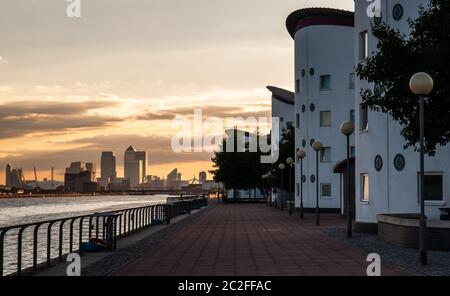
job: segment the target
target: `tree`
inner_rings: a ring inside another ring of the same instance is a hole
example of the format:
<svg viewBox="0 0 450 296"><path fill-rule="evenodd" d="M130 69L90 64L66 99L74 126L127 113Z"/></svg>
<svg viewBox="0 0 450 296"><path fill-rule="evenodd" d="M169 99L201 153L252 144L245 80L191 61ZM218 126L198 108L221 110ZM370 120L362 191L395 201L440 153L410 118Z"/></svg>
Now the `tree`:
<svg viewBox="0 0 450 296"><path fill-rule="evenodd" d="M295 161L295 130L292 125L288 125L286 129L283 129L281 139L279 145L279 158L277 162L272 165L272 170L278 171L276 175L277 181L277 186L279 187L281 181L280 179L279 164L283 162L286 166L284 173L283 184L282 188L287 189L289 184L289 168L286 163L287 158L292 157ZM293 171L291 174L291 187L293 186L295 178Z"/></svg>
<svg viewBox="0 0 450 296"><path fill-rule="evenodd" d="M450 140L450 58L450 0L431 0L429 6L420 8L419 17L415 20L408 20L411 31L409 36L402 34L397 30L382 22L372 24L373 35L378 39L377 52L366 60L359 64L356 71L359 77L375 85L373 89L361 90L362 102L372 110L384 112L390 114L402 127L401 135L406 139L405 149L413 146L417 151L419 139L419 105L418 98L409 90L409 79L417 72L426 72L432 76L435 82L434 90L425 103L425 150L428 155L433 156L438 146L445 146Z"/></svg>
<svg viewBox="0 0 450 296"><path fill-rule="evenodd" d="M258 188L262 188L262 175L269 171L270 165L261 163L261 152L259 148L257 152L249 152L249 142L246 141L244 147L244 151L238 151L238 141L243 136L250 141L256 141L259 143L260 134L258 130L256 137L249 134L249 133L240 131L235 128L233 131L234 145L232 151L227 151L227 141L232 140L228 138L224 138L222 145L222 151L214 153L212 159L214 169L209 171L213 175L214 181L223 183L226 188L233 189L235 194L236 190L240 189L245 190L249 190Z"/></svg>

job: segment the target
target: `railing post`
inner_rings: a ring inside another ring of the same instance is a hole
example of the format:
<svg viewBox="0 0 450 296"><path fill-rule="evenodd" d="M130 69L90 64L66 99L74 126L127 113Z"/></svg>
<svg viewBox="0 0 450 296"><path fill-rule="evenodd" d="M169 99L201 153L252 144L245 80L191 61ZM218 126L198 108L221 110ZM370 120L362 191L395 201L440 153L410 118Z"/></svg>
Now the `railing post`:
<svg viewBox="0 0 450 296"><path fill-rule="evenodd" d="M73 226L76 219L77 218L73 218L70 222L69 239L69 253L72 253L73 251Z"/></svg>
<svg viewBox="0 0 450 296"><path fill-rule="evenodd" d="M58 257L60 262L64 261L63 260L63 239L64 241L63 235L63 231L64 223L69 219L65 219L61 221L59 229L59 252Z"/></svg>
<svg viewBox="0 0 450 296"><path fill-rule="evenodd" d="M9 229L5 228L7 229L2 229L0 235L0 277L3 276L4 262L4 240L6 233Z"/></svg>
<svg viewBox="0 0 450 296"><path fill-rule="evenodd" d="M170 214L170 210L171 206L172 205L168 204L164 206L165 217L165 221L168 226L170 223L170 218L171 220Z"/></svg>
<svg viewBox="0 0 450 296"><path fill-rule="evenodd" d="M51 264L51 250L52 232L52 226L54 225L55 221L53 221L49 223L47 230L47 266L49 267Z"/></svg>
<svg viewBox="0 0 450 296"><path fill-rule="evenodd" d="M39 229L42 224L41 223L37 223L34 229L33 238L33 271L36 272L37 270L37 260L38 242L38 233Z"/></svg>
<svg viewBox="0 0 450 296"><path fill-rule="evenodd" d="M17 254L17 275L19 276L21 275L22 265L22 245L23 233L25 229L28 226L23 226L25 227L21 227L18 233L18 237Z"/></svg>
<svg viewBox="0 0 450 296"><path fill-rule="evenodd" d="M82 252L83 233L83 222L85 217L81 217L80 219L79 226L79 249L78 251L80 255Z"/></svg>

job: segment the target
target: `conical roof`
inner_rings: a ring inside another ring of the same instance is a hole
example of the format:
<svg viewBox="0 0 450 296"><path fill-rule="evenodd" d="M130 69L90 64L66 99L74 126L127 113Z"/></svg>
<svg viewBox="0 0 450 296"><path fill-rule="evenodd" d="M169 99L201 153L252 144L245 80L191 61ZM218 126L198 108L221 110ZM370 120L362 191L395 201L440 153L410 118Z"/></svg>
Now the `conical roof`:
<svg viewBox="0 0 450 296"><path fill-rule="evenodd" d="M133 146L129 146L126 150L126 152L136 152L136 150Z"/></svg>

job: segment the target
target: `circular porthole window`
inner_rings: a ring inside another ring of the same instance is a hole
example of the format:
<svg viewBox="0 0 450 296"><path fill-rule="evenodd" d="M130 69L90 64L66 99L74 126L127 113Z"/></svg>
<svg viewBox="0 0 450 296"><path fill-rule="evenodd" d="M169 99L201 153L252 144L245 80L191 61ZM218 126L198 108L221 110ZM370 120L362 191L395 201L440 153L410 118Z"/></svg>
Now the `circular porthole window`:
<svg viewBox="0 0 450 296"><path fill-rule="evenodd" d="M405 168L406 164L406 162L404 156L401 154L397 154L394 159L394 166L397 171L401 171Z"/></svg>
<svg viewBox="0 0 450 296"><path fill-rule="evenodd" d="M315 106L316 105L312 104L310 106L310 111L313 112L314 112L315 108Z"/></svg>
<svg viewBox="0 0 450 296"><path fill-rule="evenodd" d="M404 9L402 5L400 4L396 4L393 8L393 17L395 21L398 21L402 19L404 13Z"/></svg>
<svg viewBox="0 0 450 296"><path fill-rule="evenodd" d="M302 69L301 74L302 77L305 77L306 73L305 69Z"/></svg>
<svg viewBox="0 0 450 296"><path fill-rule="evenodd" d="M380 172L382 169L383 165L383 161L381 156L379 155L378 154L375 158L374 163L376 171Z"/></svg>
<svg viewBox="0 0 450 296"><path fill-rule="evenodd" d="M314 76L315 72L315 69L314 68L310 68L310 71L309 72L311 76Z"/></svg>
<svg viewBox="0 0 450 296"><path fill-rule="evenodd" d="M305 139L303 139L302 144L303 148L305 148L307 143Z"/></svg>
<svg viewBox="0 0 450 296"><path fill-rule="evenodd" d="M302 182L305 183L307 178L306 179L306 175L302 175Z"/></svg>
<svg viewBox="0 0 450 296"><path fill-rule="evenodd" d="M310 141L310 144L312 148L313 143L314 145L315 140L313 137Z"/></svg>
<svg viewBox="0 0 450 296"><path fill-rule="evenodd" d="M306 109L306 107L303 103L302 108L302 112L305 113Z"/></svg>
<svg viewBox="0 0 450 296"><path fill-rule="evenodd" d="M311 182L314 183L316 179L314 174L313 173L310 177Z"/></svg>

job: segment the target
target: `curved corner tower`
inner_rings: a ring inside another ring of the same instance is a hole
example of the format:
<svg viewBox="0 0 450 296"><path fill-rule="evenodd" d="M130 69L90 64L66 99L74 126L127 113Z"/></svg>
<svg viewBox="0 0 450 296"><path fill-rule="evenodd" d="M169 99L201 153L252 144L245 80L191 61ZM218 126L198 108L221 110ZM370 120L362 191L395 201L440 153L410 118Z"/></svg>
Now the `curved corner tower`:
<svg viewBox="0 0 450 296"><path fill-rule="evenodd" d="M354 17L354 12L324 8L311 8L297 10L289 15L286 22L287 29L295 42L295 108L296 148L306 150L306 157L303 162L303 176L300 178L300 163L296 163L296 208L300 203L300 179L303 183L304 208L314 208L316 204L316 153L310 145L315 140L320 140L325 148L319 159L319 198L320 207L340 211L342 206L342 192L340 175L332 173L334 165L346 158L346 140L339 130L341 122L354 119Z"/></svg>

